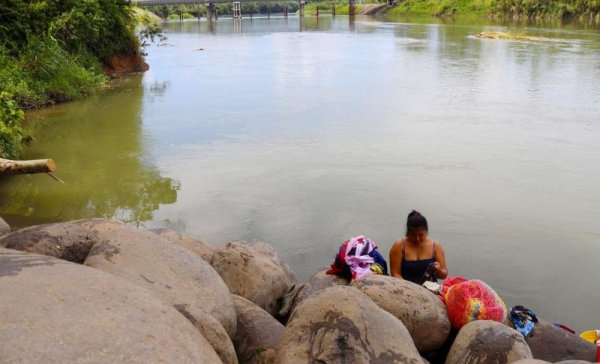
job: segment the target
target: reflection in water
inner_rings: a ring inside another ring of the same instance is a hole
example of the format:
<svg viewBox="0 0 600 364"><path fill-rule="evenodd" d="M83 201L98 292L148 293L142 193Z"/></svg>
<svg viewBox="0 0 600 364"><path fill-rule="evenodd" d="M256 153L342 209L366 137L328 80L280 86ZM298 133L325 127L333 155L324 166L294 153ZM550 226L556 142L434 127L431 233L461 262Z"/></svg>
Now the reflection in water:
<svg viewBox="0 0 600 364"><path fill-rule="evenodd" d="M451 274L481 278L498 290L509 304L524 304L551 322L559 321L582 329L600 301L600 291L581 290L577 284L594 288L598 282L586 271L600 260L599 231L600 139L600 32L532 27L526 33L551 38L545 42L487 41L472 36L484 30L511 30L490 23L464 24L428 19L432 24L382 22L362 17L276 18L243 19L239 35L231 19L166 24L171 46L149 48L150 70L143 75L144 96L138 83L83 102L41 112L35 123L41 143L34 145L29 157L56 157L61 175L75 196L45 176L20 177L26 188L2 183L2 209L33 217L62 219L104 214L142 219L147 226L172 226L217 244L236 238L271 242L302 279L328 263L339 241L360 233L373 238L385 252L403 232L402 225L410 208L418 208L430 219L433 237L444 242Z"/></svg>
<svg viewBox="0 0 600 364"><path fill-rule="evenodd" d="M238 18L234 19L233 18L234 32L236 34L241 34L242 30L242 20Z"/></svg>
<svg viewBox="0 0 600 364"><path fill-rule="evenodd" d="M146 86L146 89L151 96L164 96L170 84L170 81L167 81L159 82L158 81Z"/></svg>
<svg viewBox="0 0 600 364"><path fill-rule="evenodd" d="M145 155L148 141L142 135L140 115L141 102L144 95L139 76L134 76L115 89L79 102L57 106L34 114L35 121L32 132L36 140L23 157L28 159L51 157L57 162L57 174L66 184L60 184L43 175L19 176L2 180L0 186L0 212L9 216L9 221L17 225L27 224L27 217L32 217L36 221L61 221L91 217L118 217L128 221L139 222L151 219L153 212L162 204L176 203L179 183L169 178L163 178ZM163 95L169 82L160 82L149 86L150 94Z"/></svg>

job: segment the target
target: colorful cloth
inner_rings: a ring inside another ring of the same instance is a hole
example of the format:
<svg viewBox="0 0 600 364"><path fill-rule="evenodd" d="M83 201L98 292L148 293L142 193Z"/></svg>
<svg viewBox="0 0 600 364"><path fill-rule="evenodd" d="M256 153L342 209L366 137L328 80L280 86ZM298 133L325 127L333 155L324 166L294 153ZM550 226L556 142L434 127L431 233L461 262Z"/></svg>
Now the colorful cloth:
<svg viewBox="0 0 600 364"><path fill-rule="evenodd" d="M489 286L485 283L479 280L469 280L459 277L447 279L442 286L442 293L447 309L449 318L452 325L455 329L459 329L467 323L476 320L493 320L499 322L504 322L507 317L507 308L500 296Z"/></svg>
<svg viewBox="0 0 600 364"><path fill-rule="evenodd" d="M360 235L344 242L340 247L336 256L327 273L341 276L349 280L358 279L374 272L381 271L383 275L387 275L387 264L385 260L377 250L377 246L375 243L361 235Z"/></svg>
<svg viewBox="0 0 600 364"><path fill-rule="evenodd" d="M536 314L532 311L522 306L518 305L512 308L510 314L510 320L513 324L516 330L520 332L524 336L528 336L531 332L538 321Z"/></svg>

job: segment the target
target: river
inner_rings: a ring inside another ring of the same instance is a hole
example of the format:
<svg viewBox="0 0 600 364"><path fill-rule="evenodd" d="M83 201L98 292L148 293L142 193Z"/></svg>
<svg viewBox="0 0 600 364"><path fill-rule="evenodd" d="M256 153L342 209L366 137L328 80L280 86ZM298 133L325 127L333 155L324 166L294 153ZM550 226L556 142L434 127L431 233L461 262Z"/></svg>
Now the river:
<svg viewBox="0 0 600 364"><path fill-rule="evenodd" d="M89 217L117 217L145 227L170 227L219 245L231 240L264 241L273 244L302 280L331 261L339 243L361 233L376 241L386 257L393 242L404 235L406 215L415 208L429 219L430 235L444 245L450 274L483 280L495 288L509 305L523 304L548 321L561 323L577 330L600 328L600 118L600 29L571 26L509 26L428 20L417 22L322 17L244 19L241 24L222 18L213 23L190 21L166 24L167 44L148 47L149 72L123 78L110 89L82 100L30 113L26 124L36 140L25 152L24 158L54 157L63 185L44 175L20 176L0 181L0 214L14 227ZM516 31L548 39L540 41L481 40L473 35L489 31Z"/></svg>

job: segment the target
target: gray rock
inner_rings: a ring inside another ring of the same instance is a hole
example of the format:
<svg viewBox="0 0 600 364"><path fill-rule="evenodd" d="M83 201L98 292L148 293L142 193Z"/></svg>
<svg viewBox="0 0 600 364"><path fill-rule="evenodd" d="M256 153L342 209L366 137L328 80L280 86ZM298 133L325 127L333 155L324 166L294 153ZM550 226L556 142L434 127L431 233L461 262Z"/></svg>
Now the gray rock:
<svg viewBox="0 0 600 364"><path fill-rule="evenodd" d="M582 360L592 362L596 361L596 349L595 345L584 340L578 336L557 327L552 324L540 319L538 323L535 324L534 329L525 339L531 350L534 358L544 360L551 362L557 362L563 360Z"/></svg>
<svg viewBox="0 0 600 364"><path fill-rule="evenodd" d="M268 313L252 302L240 296L233 295L233 299L237 314L237 329L236 334L233 340L239 362L243 364L262 364L273 363L280 343L280 339L284 330L284 326L276 320Z"/></svg>
<svg viewBox="0 0 600 364"><path fill-rule="evenodd" d="M103 234L125 226L126 226L122 221L111 219L87 219L68 222L38 225L21 229L13 232L0 238L0 247L50 256L81 264L83 263L92 247L97 242L102 238Z"/></svg>
<svg viewBox="0 0 600 364"><path fill-rule="evenodd" d="M550 364L550 362L544 361L545 360L531 359L521 359L510 364Z"/></svg>
<svg viewBox="0 0 600 364"><path fill-rule="evenodd" d="M387 276L379 275L370 275L361 279L355 280L351 284L371 298L376 304L402 321L410 333L415 345L420 352L425 353L440 348L445 342L448 337L451 327L447 312L446 307L440 298L428 290L421 286L408 281Z"/></svg>
<svg viewBox="0 0 600 364"><path fill-rule="evenodd" d="M201 257L210 264L213 255L216 250L216 247L210 244L203 241L197 239L189 235L184 234L171 229L165 228L161 228L157 229L152 229L152 231L169 241L189 250L193 252Z"/></svg>
<svg viewBox="0 0 600 364"><path fill-rule="evenodd" d="M515 330L499 322L488 320L479 320L470 322L461 328L449 352L446 360L446 364L489 363L496 363L500 364L511 363L523 359L533 359L531 352L522 335Z"/></svg>
<svg viewBox="0 0 600 364"><path fill-rule="evenodd" d="M175 308L179 310L184 316L190 320L199 331L207 340L211 345L221 360L225 364L236 364L238 361L234 346L232 340L219 321L207 313L196 309L192 314L186 310L188 308L177 305Z"/></svg>
<svg viewBox="0 0 600 364"><path fill-rule="evenodd" d="M280 347L275 362L280 364L295 363L357 363L424 363L413 343L408 331L402 322L389 313L378 307L371 299L356 288L345 286L335 286L319 291L302 302L293 313L281 339Z"/></svg>
<svg viewBox="0 0 600 364"><path fill-rule="evenodd" d="M129 227L123 221L115 219L97 218L92 218L88 219L84 219L71 221L69 223L79 226L93 233L97 236L97 239L102 240L104 235L108 234L114 231L118 230L123 227Z"/></svg>
<svg viewBox="0 0 600 364"><path fill-rule="evenodd" d="M303 286L299 291L293 300L291 306L290 313L305 299L318 292L326 288L334 286L341 285L347 286L350 282L343 278L336 275L330 275L326 273L327 269L323 269L325 270L320 270L313 274L309 279L308 283Z"/></svg>
<svg viewBox="0 0 600 364"><path fill-rule="evenodd" d="M250 244L241 242L230 242L216 251L212 259L212 266L223 279L233 294L241 296L253 302L274 316L277 312L278 300L287 293L297 281L290 268L280 260L272 246L265 243Z"/></svg>
<svg viewBox="0 0 600 364"><path fill-rule="evenodd" d="M0 237L1 237L6 234L10 233L10 227L6 221L0 217Z"/></svg>
<svg viewBox="0 0 600 364"><path fill-rule="evenodd" d="M111 274L51 257L0 248L0 350L2 362L19 363L141 363L159 362L170 363L220 363L218 356L202 335L183 317L173 308L157 299L146 290Z"/></svg>
<svg viewBox="0 0 600 364"><path fill-rule="evenodd" d="M222 361L230 363L235 356L233 345L227 336L233 337L236 329L236 315L232 298L226 285L220 277L205 260L190 251L168 241L153 232L131 228L122 228L107 234L102 242L95 244L84 264L116 275L147 289L162 301L175 307L197 327L220 355ZM219 332L219 328L206 319L206 314L216 319L228 334L224 337Z"/></svg>

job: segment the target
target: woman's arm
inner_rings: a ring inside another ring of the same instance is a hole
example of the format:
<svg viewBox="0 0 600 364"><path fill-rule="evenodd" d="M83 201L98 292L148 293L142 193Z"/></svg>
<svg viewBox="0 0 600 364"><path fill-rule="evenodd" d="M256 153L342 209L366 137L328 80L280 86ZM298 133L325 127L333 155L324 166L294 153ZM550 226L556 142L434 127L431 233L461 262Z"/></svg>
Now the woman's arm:
<svg viewBox="0 0 600 364"><path fill-rule="evenodd" d="M402 248L402 244L403 246L402 240L398 240L400 241L395 242L391 249L389 254L390 268L391 276L393 277L402 278L401 273L401 265L403 256Z"/></svg>
<svg viewBox="0 0 600 364"><path fill-rule="evenodd" d="M435 255L436 262L434 263L435 265L435 271L436 277L440 279L444 279L448 277L448 272L446 264L445 255L442 245L438 242L437 243L434 250L436 250Z"/></svg>

